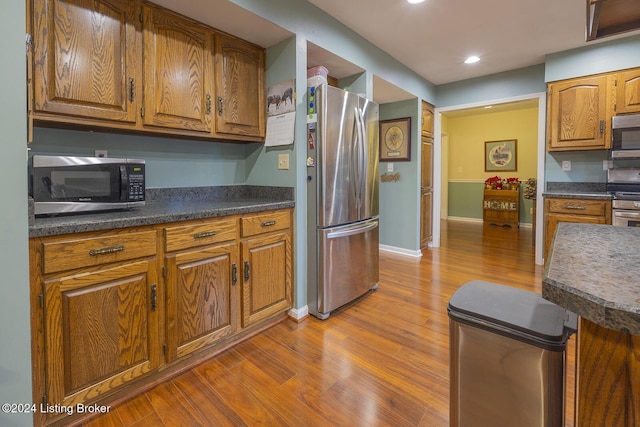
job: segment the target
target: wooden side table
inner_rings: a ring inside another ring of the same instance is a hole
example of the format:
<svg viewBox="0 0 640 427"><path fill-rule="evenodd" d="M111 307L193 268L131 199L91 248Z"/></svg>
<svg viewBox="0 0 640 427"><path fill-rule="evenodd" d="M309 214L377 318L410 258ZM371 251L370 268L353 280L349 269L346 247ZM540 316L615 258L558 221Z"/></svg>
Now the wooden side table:
<svg viewBox="0 0 640 427"><path fill-rule="evenodd" d="M485 189L483 203L483 221L487 224L502 226L514 226L519 227L519 185L516 189L510 190L501 190Z"/></svg>

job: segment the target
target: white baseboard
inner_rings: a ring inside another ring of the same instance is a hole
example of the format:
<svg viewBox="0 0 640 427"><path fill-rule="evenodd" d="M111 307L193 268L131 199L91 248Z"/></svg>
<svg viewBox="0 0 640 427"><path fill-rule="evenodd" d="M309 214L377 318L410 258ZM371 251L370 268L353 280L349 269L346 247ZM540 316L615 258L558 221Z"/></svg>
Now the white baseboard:
<svg viewBox="0 0 640 427"><path fill-rule="evenodd" d="M410 257L417 258L421 257L422 255L421 251L411 250L391 246L383 245L379 245L379 249L380 251L392 253Z"/></svg>
<svg viewBox="0 0 640 427"><path fill-rule="evenodd" d="M458 221L463 222L467 222L482 223L484 219L476 218L458 217L450 216L446 219L442 219L445 220ZM532 228L532 223L519 223L520 228Z"/></svg>
<svg viewBox="0 0 640 427"><path fill-rule="evenodd" d="M305 306L299 309L290 309L288 312L288 316L292 318L297 321L299 321L309 316L309 310L307 305L305 305Z"/></svg>
<svg viewBox="0 0 640 427"><path fill-rule="evenodd" d="M473 222L482 223L484 219L480 218L472 218L464 217L448 216L447 220L454 221L469 222Z"/></svg>

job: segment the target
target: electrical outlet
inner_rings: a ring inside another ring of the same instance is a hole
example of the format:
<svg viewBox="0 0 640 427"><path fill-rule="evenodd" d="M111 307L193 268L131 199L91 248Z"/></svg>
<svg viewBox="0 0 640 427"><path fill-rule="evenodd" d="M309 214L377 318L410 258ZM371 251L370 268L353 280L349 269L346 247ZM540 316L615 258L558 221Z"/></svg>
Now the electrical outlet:
<svg viewBox="0 0 640 427"><path fill-rule="evenodd" d="M562 171L571 171L571 161L567 160L563 161L562 162Z"/></svg>
<svg viewBox="0 0 640 427"><path fill-rule="evenodd" d="M393 162L389 162L388 164L387 162L387 172L389 173L393 172L394 168L394 166Z"/></svg>
<svg viewBox="0 0 640 427"><path fill-rule="evenodd" d="M531 207L530 210L530 214L533 214L533 207Z"/></svg>
<svg viewBox="0 0 640 427"><path fill-rule="evenodd" d="M613 168L613 161L611 160L605 160L607 159L603 160L603 170L607 170Z"/></svg>
<svg viewBox="0 0 640 427"><path fill-rule="evenodd" d="M278 157L278 169L283 170L288 170L289 168L289 154L279 154Z"/></svg>
<svg viewBox="0 0 640 427"><path fill-rule="evenodd" d="M107 150L97 150L97 148L94 152L94 156L97 157L102 157L106 158L108 154Z"/></svg>

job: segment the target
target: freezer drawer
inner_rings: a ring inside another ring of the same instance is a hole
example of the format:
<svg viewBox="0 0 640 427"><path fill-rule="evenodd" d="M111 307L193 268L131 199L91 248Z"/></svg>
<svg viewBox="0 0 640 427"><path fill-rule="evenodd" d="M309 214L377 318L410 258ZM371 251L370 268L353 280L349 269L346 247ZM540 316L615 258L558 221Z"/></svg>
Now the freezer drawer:
<svg viewBox="0 0 640 427"><path fill-rule="evenodd" d="M318 307L319 317L327 317L331 311L351 301L377 286L378 281L379 243L379 237L378 218L364 221L339 227L318 230L318 261L319 271L318 294Z"/></svg>

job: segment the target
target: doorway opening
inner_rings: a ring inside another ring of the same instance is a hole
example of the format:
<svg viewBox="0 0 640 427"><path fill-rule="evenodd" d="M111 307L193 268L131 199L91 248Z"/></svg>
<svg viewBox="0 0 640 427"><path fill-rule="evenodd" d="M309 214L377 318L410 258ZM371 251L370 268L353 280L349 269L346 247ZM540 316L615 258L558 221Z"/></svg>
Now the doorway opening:
<svg viewBox="0 0 640 427"><path fill-rule="evenodd" d="M533 228L533 224L542 224L541 194L544 182L546 96L543 92L529 95L436 109L435 119L434 176L434 218L448 218L482 222L482 197L485 180L491 176L499 176L503 178L518 178L522 182L534 177L538 183L535 199L525 200L520 196L519 223L525 227L532 226L536 245L536 264L542 264L542 226ZM490 165L486 167L486 149L493 141L515 141L514 160L504 171ZM433 246L440 246L440 221L434 221Z"/></svg>

